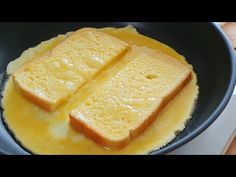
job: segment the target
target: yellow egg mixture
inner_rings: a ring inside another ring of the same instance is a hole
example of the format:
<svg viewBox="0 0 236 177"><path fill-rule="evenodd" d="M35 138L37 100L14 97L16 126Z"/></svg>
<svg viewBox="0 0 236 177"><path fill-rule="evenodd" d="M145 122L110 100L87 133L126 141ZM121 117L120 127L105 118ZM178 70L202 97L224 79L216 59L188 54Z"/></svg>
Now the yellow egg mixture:
<svg viewBox="0 0 236 177"><path fill-rule="evenodd" d="M62 105L54 112L46 112L32 103L26 100L16 89L11 78L7 81L3 95L2 103L4 110L4 117L7 124L17 138L25 148L36 154L146 154L154 150L162 147L172 140L176 136L175 132L178 132L184 129L186 121L191 117L191 113L194 107L194 104L198 94L198 89L196 76L193 72L193 79L160 113L154 122L145 132L135 139L126 147L120 150L113 150L102 147L98 145L88 138L77 132L72 129L69 124L69 112L81 102L89 95L117 72L132 59L137 51L132 51L121 60L114 62L102 72L100 76L95 78L85 85L66 103ZM147 47L161 51L177 59L182 62L186 62L185 58L169 47L157 41L140 34L133 28L129 26L121 29L111 28L104 28L100 30L116 37L128 43ZM29 49L23 53L21 57L9 64L7 71L9 75L25 62L41 55L52 48L67 37L70 33L64 34L42 43L36 47Z"/></svg>

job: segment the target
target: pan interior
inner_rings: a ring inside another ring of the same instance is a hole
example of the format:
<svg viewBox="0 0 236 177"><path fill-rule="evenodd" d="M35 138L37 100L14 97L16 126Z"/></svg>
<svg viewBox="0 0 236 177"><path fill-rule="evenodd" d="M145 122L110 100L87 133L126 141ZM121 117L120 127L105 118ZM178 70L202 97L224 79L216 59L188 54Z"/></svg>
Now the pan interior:
<svg viewBox="0 0 236 177"><path fill-rule="evenodd" d="M64 33L70 31L86 26L97 27L104 27L108 26L121 27L131 24L141 33L151 37L157 39L173 48L186 57L187 61L192 64L198 76L200 91L200 93L197 106L187 127L182 133L177 136L175 140L170 144L174 145L177 144L180 140L189 135L205 123L214 110L216 109L225 95L225 92L228 87L229 82L231 78L231 62L229 59L229 53L225 46L223 40L211 25L206 23L65 23L5 23L1 24L0 43L1 58L0 71L4 72L7 64L10 60L15 58L20 55L22 51L60 33ZM19 153L20 151L17 145L15 148L11 148L14 153ZM10 140L5 140L6 144L5 146L13 146L9 144ZM49 30L37 30L42 28L46 28ZM10 139L7 135L5 139ZM13 30L15 29L20 29L17 31Z"/></svg>

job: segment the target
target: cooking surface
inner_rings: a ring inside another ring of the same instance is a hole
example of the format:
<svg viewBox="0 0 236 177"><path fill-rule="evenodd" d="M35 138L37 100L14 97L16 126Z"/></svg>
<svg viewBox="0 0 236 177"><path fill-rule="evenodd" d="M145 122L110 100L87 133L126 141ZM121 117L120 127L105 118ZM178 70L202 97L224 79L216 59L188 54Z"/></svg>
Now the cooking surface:
<svg viewBox="0 0 236 177"><path fill-rule="evenodd" d="M5 119L9 127L15 134L18 140L22 142L23 146L35 153L44 154L131 154L145 154L163 146L175 137L175 132L180 131L185 127L185 123L190 117L198 91L194 74L191 81L174 99L170 104L165 107L153 123L143 134L136 138L126 147L120 150L109 150L99 146L81 134L74 131L69 126L68 119L68 115L72 108L94 91L93 88L97 88L105 81L111 77L122 68L126 62L131 60L138 53L144 49L138 48L134 50L113 66L112 66L96 79L93 80L88 86L84 85L68 102L67 104L62 105L52 113L47 113L26 100L14 89L12 79L7 82L4 94L3 105L5 109L4 114ZM113 34L127 42L132 42L135 44L142 44L158 50L165 50L165 53L169 55L174 55L176 59L185 62L182 56L178 54L172 49L160 43L147 38L134 32L132 28L123 28L118 31L115 29L106 29L106 33ZM21 105L22 109L18 110Z"/></svg>

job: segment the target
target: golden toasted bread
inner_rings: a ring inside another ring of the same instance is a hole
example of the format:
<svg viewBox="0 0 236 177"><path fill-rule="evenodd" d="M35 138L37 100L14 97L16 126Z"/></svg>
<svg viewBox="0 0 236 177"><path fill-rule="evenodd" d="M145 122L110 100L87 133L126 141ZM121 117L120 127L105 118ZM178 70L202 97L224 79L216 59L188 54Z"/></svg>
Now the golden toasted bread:
<svg viewBox="0 0 236 177"><path fill-rule="evenodd" d="M175 95L179 93L184 86L191 80L191 68L188 66L162 53L147 49L146 51L140 54L131 61L114 76L97 90L89 96L86 100L70 112L70 123L73 128L89 137L97 143L110 148L121 148L127 145L131 140L139 135L146 130L149 125L154 121L160 111Z"/></svg>
<svg viewBox="0 0 236 177"><path fill-rule="evenodd" d="M62 103L71 95L83 84L93 77L107 65L112 61L123 55L128 47L128 44L114 37L107 34L91 28L84 28L75 32L53 48L53 49L42 56L31 61L25 64L13 73L13 79L16 86L26 98L48 111L52 111L59 105Z"/></svg>

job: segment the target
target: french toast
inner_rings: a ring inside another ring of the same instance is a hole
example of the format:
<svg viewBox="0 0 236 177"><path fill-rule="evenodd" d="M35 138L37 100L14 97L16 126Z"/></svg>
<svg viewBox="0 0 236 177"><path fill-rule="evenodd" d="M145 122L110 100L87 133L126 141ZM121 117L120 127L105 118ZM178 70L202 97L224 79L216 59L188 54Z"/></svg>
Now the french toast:
<svg viewBox="0 0 236 177"><path fill-rule="evenodd" d="M92 94L80 105L71 111L70 115L70 123L73 128L89 137L99 144L105 147L119 149L125 147L131 140L139 135L146 130L149 125L154 121L160 111L175 95L179 93L184 86L191 80L191 68L188 66L165 54L147 48L146 51L140 54L130 62L100 88Z"/></svg>
<svg viewBox="0 0 236 177"><path fill-rule="evenodd" d="M25 97L40 107L48 111L52 111L76 91L77 91L79 87L93 77L107 65L124 54L129 46L128 44L112 36L92 28L84 28L76 31L64 40L42 56L35 59L25 64L13 73L13 80L16 86Z"/></svg>

